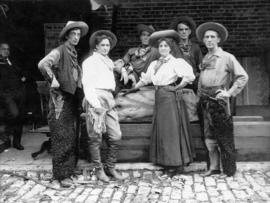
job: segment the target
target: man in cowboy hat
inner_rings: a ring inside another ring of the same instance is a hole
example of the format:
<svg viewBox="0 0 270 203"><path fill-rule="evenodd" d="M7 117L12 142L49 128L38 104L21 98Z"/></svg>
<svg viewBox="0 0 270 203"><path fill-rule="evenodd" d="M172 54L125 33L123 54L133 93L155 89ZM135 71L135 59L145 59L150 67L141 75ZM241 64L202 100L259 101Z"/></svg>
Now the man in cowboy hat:
<svg viewBox="0 0 270 203"><path fill-rule="evenodd" d="M202 58L202 54L200 48L197 43L195 43L193 38L196 28L196 24L192 18L187 16L182 16L180 17L175 19L170 26L170 29L173 29L178 32L180 37L179 48L179 52L177 57L184 58L193 68L194 74L197 75L199 74L199 65L201 62Z"/></svg>
<svg viewBox="0 0 270 203"><path fill-rule="evenodd" d="M202 54L199 45L195 42L194 38L194 34L196 29L196 24L192 18L187 16L182 16L180 17L175 19L170 26L171 29L173 29L178 32L178 33L180 37L180 41L178 44L178 52L176 56L178 58L182 58L186 60L192 67L194 73L196 77L195 82L194 80L192 84L187 85L185 88L185 93L182 98L186 101L187 108L189 115L190 121L196 121L198 120L197 109L198 97L196 96L198 80L199 75L200 71L199 69L199 65L201 62L202 58Z"/></svg>
<svg viewBox="0 0 270 203"><path fill-rule="evenodd" d="M115 170L115 165L118 146L118 142L122 136L118 116L116 109L116 104L113 95L116 85L113 71L117 69L108 55L110 50L114 48L117 42L116 36L111 32L107 30L99 30L92 34L89 41L90 48L94 52L82 63L83 73L82 82L85 95L84 106L86 110L86 123L89 140L89 148L91 156L91 160L95 166L97 178L102 181L109 182L109 175L118 180L122 180L126 178ZM108 146L106 152L106 158L103 164L101 158L101 148L102 140L104 140ZM126 73L122 71L122 75Z"/></svg>
<svg viewBox="0 0 270 203"><path fill-rule="evenodd" d="M120 60L115 63L119 63L126 68L128 74L128 78L129 84L125 85L119 83L120 79L116 79L117 83L117 88L121 89L124 88L129 88L134 87L134 86L138 81L140 77L142 72L146 72L148 67L152 61L157 59L159 58L159 54L156 48L149 46L149 39L150 35L156 30L150 24L150 26L142 24L140 24L136 27L140 38L141 44L137 47L130 48L128 51L121 60Z"/></svg>
<svg viewBox="0 0 270 203"><path fill-rule="evenodd" d="M241 92L248 80L248 75L244 69L233 55L223 50L219 45L226 41L228 37L228 31L223 25L215 22L209 22L201 24L197 29L196 33L198 40L204 43L208 51L203 60L200 67L201 70L198 87L198 93L200 97L200 105L202 116L202 120L205 143L209 153L209 160L210 162L209 169L203 176L208 176L220 173L220 155L224 174L230 176L234 175L236 171L236 158L233 134L233 124L229 106L229 98L234 97ZM232 86L228 85L232 82Z"/></svg>
<svg viewBox="0 0 270 203"><path fill-rule="evenodd" d="M71 184L71 178L74 173L77 161L77 144L76 142L77 138L74 125L77 119L78 113L78 108L80 104L79 99L80 90L82 86L81 81L81 70L77 60L77 54L75 47L79 42L80 38L86 35L88 31L88 27L87 24L81 21L68 21L67 23L60 33L59 38L62 44L53 50L39 62L38 67L43 75L50 82L50 96L48 120L51 134L53 173L54 178L63 184Z"/></svg>
<svg viewBox="0 0 270 203"><path fill-rule="evenodd" d="M13 135L13 147L19 150L23 150L25 148L21 144L21 139L23 127L23 113L25 96L25 92L24 83L26 79L21 69L14 64L9 58L10 54L10 47L7 41L2 41L0 44L0 105L2 110L4 110L4 118L5 130L3 134L1 134L0 139L5 143L4 149L10 148L11 143L9 135Z"/></svg>

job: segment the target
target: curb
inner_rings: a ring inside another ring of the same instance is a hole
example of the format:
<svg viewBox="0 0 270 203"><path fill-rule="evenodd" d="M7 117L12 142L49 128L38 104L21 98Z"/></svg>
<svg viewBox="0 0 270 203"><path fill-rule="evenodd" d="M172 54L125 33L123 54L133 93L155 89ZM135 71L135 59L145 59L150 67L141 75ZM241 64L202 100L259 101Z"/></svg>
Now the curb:
<svg viewBox="0 0 270 203"><path fill-rule="evenodd" d="M51 164L41 165L26 165L20 164L18 165L2 165L0 166L0 170L11 171L48 171L52 170L52 168ZM121 170L159 170L163 168L158 166L151 164L153 163L117 163L116 165L116 169ZM237 162L237 170L240 171L256 170L261 171L265 171L270 170L270 162ZM184 168L184 172L189 172L202 171L206 169L206 163L204 162L195 162ZM82 169L85 168L90 167L90 164L86 163L79 163L78 165L78 169Z"/></svg>

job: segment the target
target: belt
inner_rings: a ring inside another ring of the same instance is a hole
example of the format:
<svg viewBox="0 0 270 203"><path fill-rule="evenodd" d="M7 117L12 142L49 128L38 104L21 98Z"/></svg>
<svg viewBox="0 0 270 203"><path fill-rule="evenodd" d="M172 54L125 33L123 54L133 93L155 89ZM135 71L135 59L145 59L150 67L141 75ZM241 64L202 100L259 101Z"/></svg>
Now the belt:
<svg viewBox="0 0 270 203"><path fill-rule="evenodd" d="M210 96L214 96L216 95L216 91L219 89L224 89L224 86L223 85L217 86L203 86L203 84L200 88L200 90L201 92L209 95Z"/></svg>

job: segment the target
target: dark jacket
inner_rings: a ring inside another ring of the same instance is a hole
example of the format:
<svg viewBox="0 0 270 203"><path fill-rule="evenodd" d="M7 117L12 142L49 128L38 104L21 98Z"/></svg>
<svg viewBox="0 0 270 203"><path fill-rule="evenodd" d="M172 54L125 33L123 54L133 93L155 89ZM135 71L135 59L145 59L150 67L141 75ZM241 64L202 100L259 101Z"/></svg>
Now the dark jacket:
<svg viewBox="0 0 270 203"><path fill-rule="evenodd" d="M23 77L22 71L16 66L12 64L10 65L6 60L2 59L0 59L0 94L15 93L21 91L23 87L22 77Z"/></svg>

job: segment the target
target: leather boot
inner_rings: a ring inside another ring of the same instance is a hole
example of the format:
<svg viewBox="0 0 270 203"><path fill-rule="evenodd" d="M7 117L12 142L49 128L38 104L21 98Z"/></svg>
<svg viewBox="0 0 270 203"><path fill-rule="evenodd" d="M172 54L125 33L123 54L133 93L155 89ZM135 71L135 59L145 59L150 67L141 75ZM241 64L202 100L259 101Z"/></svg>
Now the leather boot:
<svg viewBox="0 0 270 203"><path fill-rule="evenodd" d="M14 131L13 138L13 147L19 150L24 150L24 148L21 144L22 128L22 126L16 126Z"/></svg>
<svg viewBox="0 0 270 203"><path fill-rule="evenodd" d="M110 179L109 178L105 173L103 168L99 168L98 170L97 168L96 174L97 178L102 181L105 182L109 182Z"/></svg>
<svg viewBox="0 0 270 203"><path fill-rule="evenodd" d="M208 177L209 176L221 174L221 172L218 168L217 170L209 170L203 174L201 175L204 177Z"/></svg>
<svg viewBox="0 0 270 203"><path fill-rule="evenodd" d="M15 136L14 134L13 143L13 147L17 149L18 150L24 150L24 148L21 144L21 135L17 135Z"/></svg>
<svg viewBox="0 0 270 203"><path fill-rule="evenodd" d="M116 179L117 180L123 180L127 178L127 176L124 176L119 173L114 169L116 168L108 168L107 170L106 168L106 173L110 176Z"/></svg>

